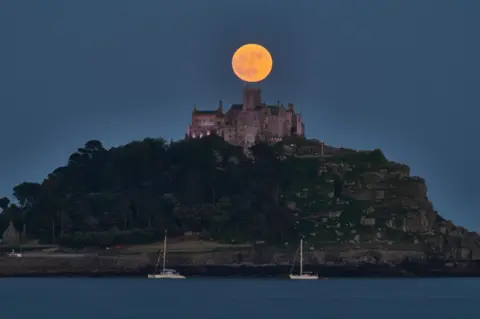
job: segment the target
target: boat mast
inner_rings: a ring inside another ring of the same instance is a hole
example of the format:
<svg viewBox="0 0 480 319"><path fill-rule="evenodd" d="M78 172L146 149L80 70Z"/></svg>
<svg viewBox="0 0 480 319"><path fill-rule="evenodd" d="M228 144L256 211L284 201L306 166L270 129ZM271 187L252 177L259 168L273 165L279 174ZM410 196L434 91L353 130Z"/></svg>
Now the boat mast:
<svg viewBox="0 0 480 319"><path fill-rule="evenodd" d="M302 275L303 271L303 237L300 242L300 275Z"/></svg>
<svg viewBox="0 0 480 319"><path fill-rule="evenodd" d="M166 256L167 234L167 230L165 230L164 246L163 253L163 273L165 272L166 262Z"/></svg>

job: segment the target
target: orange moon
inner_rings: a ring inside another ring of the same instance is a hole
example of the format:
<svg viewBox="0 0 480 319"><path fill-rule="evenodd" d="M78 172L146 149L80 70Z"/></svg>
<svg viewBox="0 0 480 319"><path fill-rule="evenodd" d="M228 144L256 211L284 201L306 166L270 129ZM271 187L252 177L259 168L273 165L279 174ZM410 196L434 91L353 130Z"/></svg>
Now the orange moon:
<svg viewBox="0 0 480 319"><path fill-rule="evenodd" d="M233 71L237 77L246 82L259 82L265 79L270 73L272 69L273 61L271 55L267 49L260 45L256 44L246 44L235 51L232 60L232 65Z"/></svg>

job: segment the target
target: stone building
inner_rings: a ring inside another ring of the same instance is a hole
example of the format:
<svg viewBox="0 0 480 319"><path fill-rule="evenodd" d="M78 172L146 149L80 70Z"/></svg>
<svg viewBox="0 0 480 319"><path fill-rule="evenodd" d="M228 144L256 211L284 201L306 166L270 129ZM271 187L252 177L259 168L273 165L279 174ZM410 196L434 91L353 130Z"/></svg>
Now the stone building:
<svg viewBox="0 0 480 319"><path fill-rule="evenodd" d="M19 244L21 239L21 235L17 230L14 225L12 221L10 221L9 225L2 235L2 239L4 244L8 244L13 245Z"/></svg>
<svg viewBox="0 0 480 319"><path fill-rule="evenodd" d="M276 105L267 105L261 101L261 89L245 87L243 93L243 104L233 104L225 113L223 110L223 105L221 100L216 110L204 111L200 111L195 107L192 113L192 119L190 124L187 129L186 138L200 138L213 134L221 136L228 142L234 145L246 147L253 145L256 141L277 142L286 136L304 136L304 125L300 113L295 113L294 105L290 103L286 107L279 103Z"/></svg>

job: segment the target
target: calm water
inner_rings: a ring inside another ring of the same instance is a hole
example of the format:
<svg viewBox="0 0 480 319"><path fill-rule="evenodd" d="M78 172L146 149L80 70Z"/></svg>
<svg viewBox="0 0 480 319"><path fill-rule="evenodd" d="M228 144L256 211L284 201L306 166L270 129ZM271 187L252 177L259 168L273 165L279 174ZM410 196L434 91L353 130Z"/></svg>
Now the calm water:
<svg viewBox="0 0 480 319"><path fill-rule="evenodd" d="M480 279L334 279L322 281L296 281L273 279L192 279L173 281L152 280L137 278L82 279L46 278L31 279L23 278L0 279L0 319L47 318L63 318L67 319L86 318L183 318L223 318L233 319L274 318L390 318L426 318L480 318Z"/></svg>

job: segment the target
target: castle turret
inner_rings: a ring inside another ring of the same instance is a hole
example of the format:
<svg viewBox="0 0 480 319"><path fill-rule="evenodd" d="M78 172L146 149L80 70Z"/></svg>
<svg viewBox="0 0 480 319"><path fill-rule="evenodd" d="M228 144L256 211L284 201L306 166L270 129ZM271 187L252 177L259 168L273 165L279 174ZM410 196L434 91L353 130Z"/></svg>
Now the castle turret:
<svg viewBox="0 0 480 319"><path fill-rule="evenodd" d="M217 109L217 113L223 114L223 101L221 100L220 99L219 104Z"/></svg>
<svg viewBox="0 0 480 319"><path fill-rule="evenodd" d="M261 105L261 90L258 88L252 88L246 87L244 88L243 97L243 108L244 110L251 109L255 109L255 107Z"/></svg>

